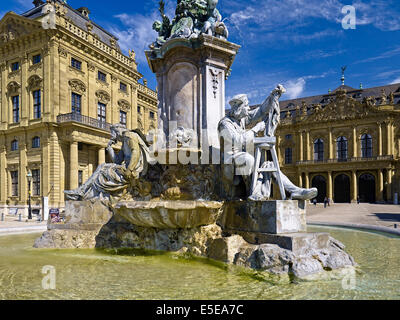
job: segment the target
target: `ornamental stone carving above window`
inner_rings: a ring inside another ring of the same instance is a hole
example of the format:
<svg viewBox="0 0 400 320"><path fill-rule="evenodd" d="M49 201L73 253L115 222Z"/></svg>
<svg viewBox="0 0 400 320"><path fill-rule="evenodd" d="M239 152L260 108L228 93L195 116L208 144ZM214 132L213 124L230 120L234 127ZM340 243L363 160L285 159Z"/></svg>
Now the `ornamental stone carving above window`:
<svg viewBox="0 0 400 320"><path fill-rule="evenodd" d="M9 83L7 87L7 90L9 94L14 94L18 93L20 88L21 88L21 85L14 81L13 81Z"/></svg>
<svg viewBox="0 0 400 320"><path fill-rule="evenodd" d="M119 106L122 111L127 112L129 111L131 107L128 101L124 100L119 100L118 103Z"/></svg>
<svg viewBox="0 0 400 320"><path fill-rule="evenodd" d="M30 90L43 87L42 86L42 78L36 75L32 75L28 80L28 89Z"/></svg>
<svg viewBox="0 0 400 320"><path fill-rule="evenodd" d="M106 104L109 102L110 102L111 98L109 94L106 92L102 90L100 90L96 92L96 96L99 102Z"/></svg>
<svg viewBox="0 0 400 320"><path fill-rule="evenodd" d="M86 88L85 84L81 81L76 79L69 81L69 84L72 90L73 91L80 94L85 94L86 92Z"/></svg>

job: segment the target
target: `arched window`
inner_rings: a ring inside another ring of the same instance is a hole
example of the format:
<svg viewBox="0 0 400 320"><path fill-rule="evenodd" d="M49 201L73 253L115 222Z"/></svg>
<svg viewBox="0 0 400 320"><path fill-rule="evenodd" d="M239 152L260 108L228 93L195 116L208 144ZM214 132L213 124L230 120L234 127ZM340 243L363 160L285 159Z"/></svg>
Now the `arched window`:
<svg viewBox="0 0 400 320"><path fill-rule="evenodd" d="M11 143L11 151L18 151L19 147L18 140L13 140Z"/></svg>
<svg viewBox="0 0 400 320"><path fill-rule="evenodd" d="M40 148L40 137L34 137L32 140L32 148Z"/></svg>
<svg viewBox="0 0 400 320"><path fill-rule="evenodd" d="M365 158L371 158L373 155L372 140L372 136L368 134L364 134L361 138L361 143L362 157Z"/></svg>
<svg viewBox="0 0 400 320"><path fill-rule="evenodd" d="M339 161L346 161L348 157L348 141L346 137L339 137L337 140L337 157Z"/></svg>
<svg viewBox="0 0 400 320"><path fill-rule="evenodd" d="M317 161L323 161L324 159L324 143L322 139L317 139L314 143L314 160Z"/></svg>

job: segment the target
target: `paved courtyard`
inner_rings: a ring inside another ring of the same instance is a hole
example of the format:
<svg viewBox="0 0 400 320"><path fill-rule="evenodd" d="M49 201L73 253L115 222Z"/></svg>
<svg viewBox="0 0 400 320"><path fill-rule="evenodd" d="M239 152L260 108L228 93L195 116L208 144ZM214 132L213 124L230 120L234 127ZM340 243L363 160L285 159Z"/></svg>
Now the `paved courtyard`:
<svg viewBox="0 0 400 320"><path fill-rule="evenodd" d="M325 209L323 204L317 204L316 208L313 204L308 204L307 216L309 223L325 222L330 223L339 223L362 224L393 228L396 223L400 229L400 205L365 204L333 204Z"/></svg>

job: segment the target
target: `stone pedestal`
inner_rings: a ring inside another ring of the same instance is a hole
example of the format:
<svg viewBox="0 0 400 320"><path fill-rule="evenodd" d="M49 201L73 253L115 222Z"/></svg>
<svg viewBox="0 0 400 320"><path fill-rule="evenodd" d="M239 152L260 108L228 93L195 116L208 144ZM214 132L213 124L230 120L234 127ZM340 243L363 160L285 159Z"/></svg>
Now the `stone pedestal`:
<svg viewBox="0 0 400 320"><path fill-rule="evenodd" d="M161 47L150 51L145 51L151 70L156 74L158 86L159 114L159 130L164 133L168 141L171 133L178 127L192 130L197 134L197 138L190 147L213 147L219 149L218 126L219 121L225 116L225 80L229 74L231 66L240 46L227 41L206 35L202 35L197 39L175 38L168 41Z"/></svg>
<svg viewBox="0 0 400 320"><path fill-rule="evenodd" d="M298 233L307 231L306 220L306 201L290 200L278 201L234 201L226 203L223 218L221 222L224 230L274 234Z"/></svg>

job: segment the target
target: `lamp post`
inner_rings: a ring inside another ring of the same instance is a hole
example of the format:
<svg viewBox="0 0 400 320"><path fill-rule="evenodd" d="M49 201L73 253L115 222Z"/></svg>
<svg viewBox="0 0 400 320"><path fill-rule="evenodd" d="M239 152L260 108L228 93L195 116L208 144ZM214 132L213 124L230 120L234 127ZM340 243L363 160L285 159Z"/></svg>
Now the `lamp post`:
<svg viewBox="0 0 400 320"><path fill-rule="evenodd" d="M28 219L31 220L32 220L32 215L31 198L31 188L32 174L30 170L27 175L28 183L28 197L29 195L28 202Z"/></svg>

